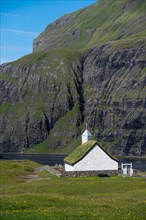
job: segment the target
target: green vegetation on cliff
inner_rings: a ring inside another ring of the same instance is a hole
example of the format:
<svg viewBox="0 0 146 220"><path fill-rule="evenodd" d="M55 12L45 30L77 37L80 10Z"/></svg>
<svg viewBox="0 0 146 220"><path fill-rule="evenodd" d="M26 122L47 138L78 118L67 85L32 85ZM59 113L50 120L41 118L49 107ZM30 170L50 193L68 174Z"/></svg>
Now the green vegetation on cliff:
<svg viewBox="0 0 146 220"><path fill-rule="evenodd" d="M56 21L48 26L42 34L35 40L33 45L34 51L45 50L49 48L67 47L77 49L85 49L90 48L94 46L98 46L112 41L122 41L124 45L129 44L136 42L140 40L145 38L146 34L144 27L145 23L145 15L146 5L144 0L137 1L125 0L121 1L109 0L100 0L99 2L71 14L66 15Z"/></svg>

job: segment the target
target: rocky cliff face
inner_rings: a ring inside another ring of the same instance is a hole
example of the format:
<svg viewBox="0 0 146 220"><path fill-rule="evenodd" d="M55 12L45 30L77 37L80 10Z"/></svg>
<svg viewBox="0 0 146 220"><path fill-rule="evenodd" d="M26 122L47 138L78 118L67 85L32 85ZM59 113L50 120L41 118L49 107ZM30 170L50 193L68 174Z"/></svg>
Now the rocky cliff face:
<svg viewBox="0 0 146 220"><path fill-rule="evenodd" d="M29 59L33 59L33 62L30 62L25 58L13 64L5 64L1 66L1 79L0 83L1 91L1 139L0 139L2 150L7 151L17 151L30 146L41 142L47 138L54 125L58 120L60 118L67 114L67 112L71 111L74 106L78 109L80 95L78 90L80 86L80 82L82 78L81 70L82 68L79 56L76 52L74 55L71 51L62 51L51 51L45 54L31 55L30 54ZM76 119L80 125L82 119L82 113L78 112L72 119L73 123L72 127L76 126ZM78 120L75 118L78 117Z"/></svg>
<svg viewBox="0 0 146 220"><path fill-rule="evenodd" d="M1 65L0 70L0 120L1 124L0 129L0 143L1 151L9 152L22 152L26 149L30 149L35 150L35 146L47 146L49 152L61 152L66 153L72 150L75 144L74 142L81 134L85 128L85 123L88 122L89 129L107 150L116 155L142 155L146 153L146 101L145 97L146 91L146 76L145 71L146 61L144 56L145 52L145 41L141 34L141 27L138 36L126 38L111 41L107 43L102 43L86 50L78 50L66 48L60 48L59 43L57 48L52 49L52 47L57 47L57 41L52 41L52 31L48 39L48 35L54 27L57 32L60 27L66 28L74 22L73 17L78 14L84 16L95 7L91 6L72 15L67 15L46 28L45 35L51 49L44 51L42 46L37 46L37 39L34 44L34 50L38 51L26 56L15 62ZM142 5L137 6L136 1L124 1L123 13L127 13L128 6L130 10L136 7L136 14ZM98 6L105 8L105 1L102 1ZM75 34L77 40L79 33L77 30ZM111 3L108 9L115 7ZM136 33L139 27L135 28ZM109 10L106 14L111 14ZM139 21L139 15L136 20Z"/></svg>
<svg viewBox="0 0 146 220"><path fill-rule="evenodd" d="M146 101L145 97L146 89L146 79L145 68L146 62L144 59L144 46L140 46L133 48L113 50L113 46L106 45L97 49L90 50L87 54L84 55L84 94L86 102L85 113L92 128L95 132L96 137L108 148L117 154L125 155L129 154L138 155L145 153L146 147L145 143L146 131Z"/></svg>
<svg viewBox="0 0 146 220"><path fill-rule="evenodd" d="M89 50L83 55L69 51L63 56L61 50L52 56L53 51L43 55L30 55L34 60L30 62L25 58L12 64L5 64L1 66L1 103L3 103L1 107L1 146L3 151L20 151L32 145L48 140L48 146L51 148L58 147L64 147L81 134L83 124L87 121L90 127L98 140L107 148L116 154L125 154L140 155L145 153L146 125L146 113L145 109L146 105L145 95L146 85L146 76L144 70L145 62L143 57L144 53L144 46L139 46L134 48L122 49L115 49L113 44L107 44L107 45Z"/></svg>

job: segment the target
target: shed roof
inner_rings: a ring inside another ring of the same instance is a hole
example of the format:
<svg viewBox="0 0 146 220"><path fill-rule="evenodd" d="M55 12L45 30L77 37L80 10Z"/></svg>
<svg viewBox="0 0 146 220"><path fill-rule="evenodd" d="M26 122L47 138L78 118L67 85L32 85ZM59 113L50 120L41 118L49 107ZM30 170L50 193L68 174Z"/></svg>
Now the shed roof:
<svg viewBox="0 0 146 220"><path fill-rule="evenodd" d="M117 158L113 157L111 154L104 150L96 140L92 140L90 141L89 141L83 144L78 146L73 152L64 159L64 162L68 164L73 165L75 164L87 155L88 152L97 144L110 158L116 161L117 161Z"/></svg>

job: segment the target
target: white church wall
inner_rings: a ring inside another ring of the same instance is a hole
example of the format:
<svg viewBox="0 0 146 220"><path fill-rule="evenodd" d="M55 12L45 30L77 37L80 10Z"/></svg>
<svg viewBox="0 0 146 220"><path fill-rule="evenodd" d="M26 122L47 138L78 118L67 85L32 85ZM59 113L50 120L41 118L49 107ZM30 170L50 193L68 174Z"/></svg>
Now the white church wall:
<svg viewBox="0 0 146 220"><path fill-rule="evenodd" d="M64 167L65 169L65 171L74 171L74 167L65 163Z"/></svg>
<svg viewBox="0 0 146 220"><path fill-rule="evenodd" d="M118 170L118 162L115 161L108 156L101 148L96 145L95 146L81 161L77 162L74 166L74 171L80 171L97 170Z"/></svg>

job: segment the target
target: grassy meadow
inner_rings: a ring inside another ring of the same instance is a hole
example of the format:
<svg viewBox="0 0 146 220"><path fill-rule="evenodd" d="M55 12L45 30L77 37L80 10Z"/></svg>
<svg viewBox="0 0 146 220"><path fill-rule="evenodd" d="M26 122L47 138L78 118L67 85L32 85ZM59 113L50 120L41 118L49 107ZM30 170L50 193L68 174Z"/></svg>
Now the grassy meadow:
<svg viewBox="0 0 146 220"><path fill-rule="evenodd" d="M12 161L0 160L1 184L0 183L1 190L1 219L4 220L81 220L83 219L88 220L92 219L103 220L144 220L146 215L146 182L144 178L139 178L107 177L103 178L97 177L63 178L56 177L46 172L38 173L40 174L34 172L34 168L38 167L41 165L31 161ZM43 179L28 181L27 176L38 175Z"/></svg>

